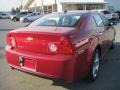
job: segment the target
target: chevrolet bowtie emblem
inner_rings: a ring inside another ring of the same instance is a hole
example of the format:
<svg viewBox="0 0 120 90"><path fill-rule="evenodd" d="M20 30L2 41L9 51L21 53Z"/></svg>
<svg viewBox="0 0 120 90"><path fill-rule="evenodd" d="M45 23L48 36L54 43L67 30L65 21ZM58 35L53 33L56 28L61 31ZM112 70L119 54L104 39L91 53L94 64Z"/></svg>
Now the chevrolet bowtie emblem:
<svg viewBox="0 0 120 90"><path fill-rule="evenodd" d="M33 37L27 37L28 42L29 41L33 41Z"/></svg>

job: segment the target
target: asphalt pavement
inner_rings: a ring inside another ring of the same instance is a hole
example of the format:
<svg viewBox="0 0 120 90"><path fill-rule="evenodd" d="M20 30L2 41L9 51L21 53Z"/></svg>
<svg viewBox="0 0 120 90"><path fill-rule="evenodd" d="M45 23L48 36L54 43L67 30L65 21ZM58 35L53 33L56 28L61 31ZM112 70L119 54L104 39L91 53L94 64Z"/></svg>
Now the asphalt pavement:
<svg viewBox="0 0 120 90"><path fill-rule="evenodd" d="M90 82L86 80L81 80L80 82L74 83L67 83L63 81L55 79L43 78L43 77L30 74L26 73L16 70L11 70L11 69L7 64L5 57L5 53L6 37L7 32L8 32L14 29L25 26L27 24L17 22L13 22L9 20L0 20L0 90L120 90L120 24L119 24L116 26L115 26L117 34L116 37L115 45L115 49L109 51L107 55L105 57L102 63L102 64L99 77L98 78L95 82Z"/></svg>

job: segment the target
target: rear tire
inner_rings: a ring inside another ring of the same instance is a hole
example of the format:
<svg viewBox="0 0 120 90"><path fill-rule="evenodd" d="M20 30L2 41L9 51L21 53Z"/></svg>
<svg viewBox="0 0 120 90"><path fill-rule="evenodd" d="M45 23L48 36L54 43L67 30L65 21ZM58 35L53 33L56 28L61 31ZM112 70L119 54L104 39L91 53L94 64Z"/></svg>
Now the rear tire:
<svg viewBox="0 0 120 90"><path fill-rule="evenodd" d="M98 49L96 49L94 53L92 63L90 68L89 77L90 82L91 81L95 81L97 78L99 73L100 63L100 59L101 55L100 54L100 50Z"/></svg>
<svg viewBox="0 0 120 90"><path fill-rule="evenodd" d="M12 67L10 68L13 70L16 68Z"/></svg>
<svg viewBox="0 0 120 90"><path fill-rule="evenodd" d="M28 19L26 18L25 17L24 22L28 22Z"/></svg>
<svg viewBox="0 0 120 90"><path fill-rule="evenodd" d="M17 21L19 20L15 17L14 16L13 21Z"/></svg>

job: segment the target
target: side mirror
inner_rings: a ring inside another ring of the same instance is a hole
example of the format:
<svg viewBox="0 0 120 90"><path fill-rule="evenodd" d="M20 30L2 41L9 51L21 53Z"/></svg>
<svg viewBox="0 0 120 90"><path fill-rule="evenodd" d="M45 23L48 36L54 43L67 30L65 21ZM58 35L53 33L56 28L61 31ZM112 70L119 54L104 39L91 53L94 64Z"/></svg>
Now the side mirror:
<svg viewBox="0 0 120 90"><path fill-rule="evenodd" d="M113 22L109 22L109 26L113 26L115 24Z"/></svg>
<svg viewBox="0 0 120 90"><path fill-rule="evenodd" d="M108 23L109 26L114 26L118 24L118 23L114 21L115 22L109 21L109 25Z"/></svg>

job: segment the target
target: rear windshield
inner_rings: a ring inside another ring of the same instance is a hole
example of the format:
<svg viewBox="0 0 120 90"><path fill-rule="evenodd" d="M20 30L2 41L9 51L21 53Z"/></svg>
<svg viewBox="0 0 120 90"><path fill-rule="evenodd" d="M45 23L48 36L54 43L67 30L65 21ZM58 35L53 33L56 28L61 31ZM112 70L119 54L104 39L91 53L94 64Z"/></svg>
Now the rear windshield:
<svg viewBox="0 0 120 90"><path fill-rule="evenodd" d="M65 27L70 27L75 26L76 22L77 23L81 16L80 12L79 14L53 14L55 15L52 14L44 16L30 24L29 26L52 26Z"/></svg>

